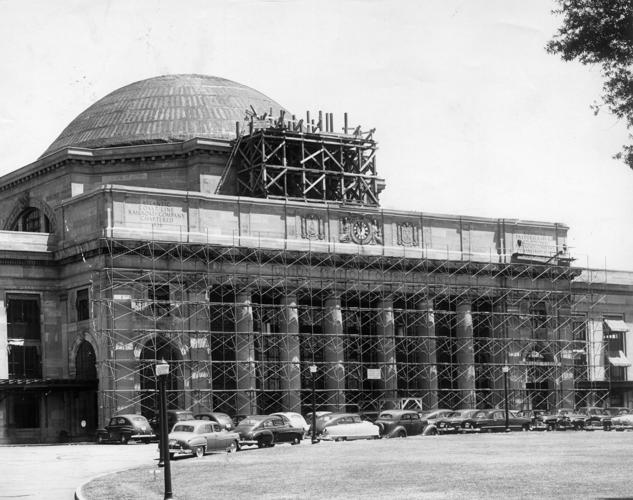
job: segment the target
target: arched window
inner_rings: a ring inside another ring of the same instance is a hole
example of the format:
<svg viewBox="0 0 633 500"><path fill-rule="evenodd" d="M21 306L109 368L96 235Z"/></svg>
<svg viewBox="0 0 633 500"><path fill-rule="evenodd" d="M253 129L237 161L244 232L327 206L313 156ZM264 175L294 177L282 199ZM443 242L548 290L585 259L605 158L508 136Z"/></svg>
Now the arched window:
<svg viewBox="0 0 633 500"><path fill-rule="evenodd" d="M29 207L24 210L21 213L11 229L15 231L32 232L40 232L49 233L51 229L50 221L47 216L38 209L33 207Z"/></svg>
<svg viewBox="0 0 633 500"><path fill-rule="evenodd" d="M88 341L84 340L79 346L76 356L76 373L75 378L82 380L97 380L96 359L95 351L92 346Z"/></svg>

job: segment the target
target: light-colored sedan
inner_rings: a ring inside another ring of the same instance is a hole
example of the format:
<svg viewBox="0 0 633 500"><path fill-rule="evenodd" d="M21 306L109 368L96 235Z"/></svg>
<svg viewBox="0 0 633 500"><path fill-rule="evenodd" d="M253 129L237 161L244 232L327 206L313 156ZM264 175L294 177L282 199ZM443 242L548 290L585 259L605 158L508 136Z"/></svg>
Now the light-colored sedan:
<svg viewBox="0 0 633 500"><path fill-rule="evenodd" d="M181 455L194 455L201 458L206 452L215 451L226 451L230 453L239 450L239 434L221 428L217 422L201 420L189 420L176 423L169 435L169 452L170 458Z"/></svg>
<svg viewBox="0 0 633 500"><path fill-rule="evenodd" d="M284 418L294 427L303 429L305 434L311 426L306 422L304 417L300 414L295 412L279 412L271 414L273 416L280 416Z"/></svg>
<svg viewBox="0 0 633 500"><path fill-rule="evenodd" d="M611 427L617 431L633 430L633 414L621 414L612 418L611 423Z"/></svg>
<svg viewBox="0 0 633 500"><path fill-rule="evenodd" d="M321 439L328 440L339 441L361 439L378 439L380 436L380 430L378 426L370 422L362 420L359 414L338 414L328 421L321 432Z"/></svg>

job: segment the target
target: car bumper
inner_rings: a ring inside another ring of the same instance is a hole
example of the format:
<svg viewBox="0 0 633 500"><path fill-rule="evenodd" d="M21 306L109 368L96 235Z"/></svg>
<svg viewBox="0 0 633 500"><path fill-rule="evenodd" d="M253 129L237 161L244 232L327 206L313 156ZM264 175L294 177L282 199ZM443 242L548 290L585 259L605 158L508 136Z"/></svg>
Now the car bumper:
<svg viewBox="0 0 633 500"><path fill-rule="evenodd" d="M149 440L156 439L157 436L154 434L132 434L129 439L138 440Z"/></svg>
<svg viewBox="0 0 633 500"><path fill-rule="evenodd" d="M193 455L194 454L194 450L190 448L184 448L180 446L171 446L170 444L168 451L169 454L175 456L189 455Z"/></svg>
<svg viewBox="0 0 633 500"><path fill-rule="evenodd" d="M633 430L633 424L623 424L613 423L612 426L613 429L617 431L632 430Z"/></svg>

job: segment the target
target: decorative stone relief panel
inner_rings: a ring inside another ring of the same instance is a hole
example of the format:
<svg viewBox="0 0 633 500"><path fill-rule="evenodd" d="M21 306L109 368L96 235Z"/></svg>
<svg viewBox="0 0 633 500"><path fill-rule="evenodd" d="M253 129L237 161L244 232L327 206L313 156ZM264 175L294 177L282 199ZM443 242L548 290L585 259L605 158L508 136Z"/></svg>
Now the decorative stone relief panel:
<svg viewBox="0 0 633 500"><path fill-rule="evenodd" d="M407 222L402 224L397 224L397 244L403 246L418 246L418 228Z"/></svg>
<svg viewBox="0 0 633 500"><path fill-rule="evenodd" d="M323 240L325 235L324 234L324 223L322 218L318 217L313 214L301 217L301 236L303 239L316 240Z"/></svg>
<svg viewBox="0 0 633 500"><path fill-rule="evenodd" d="M362 245L374 245L383 243L382 230L376 218L363 216L358 216L354 217L345 217L341 219L339 227L339 242L351 242Z"/></svg>

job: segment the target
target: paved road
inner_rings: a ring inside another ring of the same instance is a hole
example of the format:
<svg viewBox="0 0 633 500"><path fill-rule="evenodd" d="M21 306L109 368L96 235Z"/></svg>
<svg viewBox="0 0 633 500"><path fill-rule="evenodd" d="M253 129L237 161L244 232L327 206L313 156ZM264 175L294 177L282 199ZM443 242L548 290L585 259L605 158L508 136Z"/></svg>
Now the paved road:
<svg viewBox="0 0 633 500"><path fill-rule="evenodd" d="M0 490L0 499L15 499L68 500L72 499L77 486L95 476L149 463L156 463L157 451L156 444L145 445L132 443L127 445L74 444L46 446L0 446L0 473L2 480Z"/></svg>

